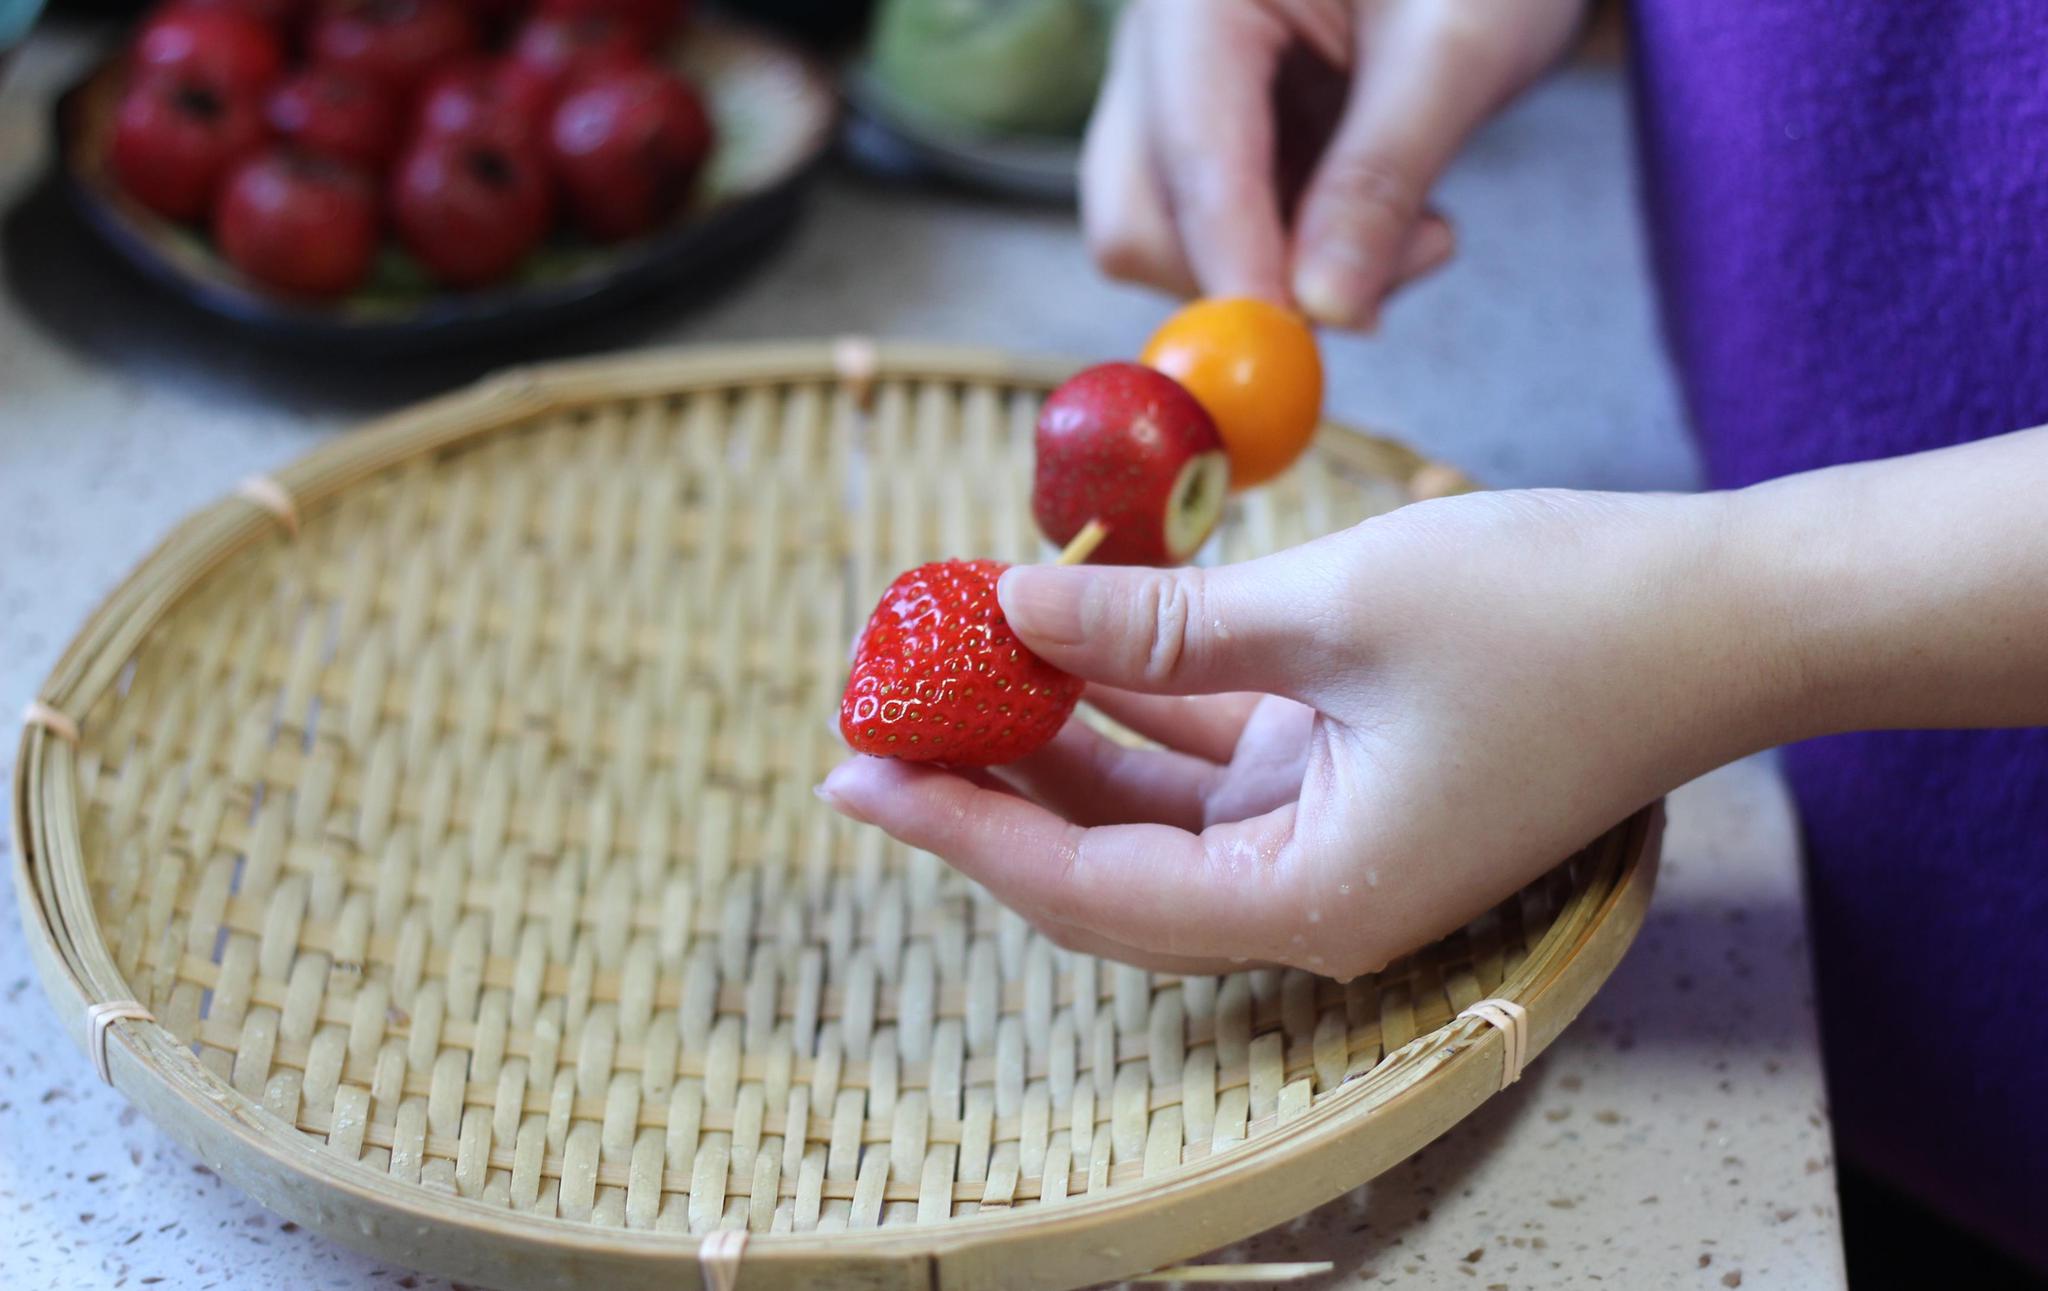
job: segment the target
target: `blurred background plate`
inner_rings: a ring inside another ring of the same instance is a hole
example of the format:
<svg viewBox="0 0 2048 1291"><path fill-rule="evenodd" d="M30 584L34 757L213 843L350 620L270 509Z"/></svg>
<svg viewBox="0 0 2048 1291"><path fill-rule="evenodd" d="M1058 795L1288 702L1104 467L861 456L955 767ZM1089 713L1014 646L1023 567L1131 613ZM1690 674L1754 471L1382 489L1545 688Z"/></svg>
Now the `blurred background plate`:
<svg viewBox="0 0 2048 1291"><path fill-rule="evenodd" d="M697 200L673 228L618 246L600 246L557 233L506 284L465 292L441 291L407 256L389 247L367 287L336 303L312 303L281 297L254 283L218 256L200 233L151 213L118 190L106 166L106 145L123 82L119 61L109 60L60 98L53 117L61 182L76 209L109 246L155 281L200 309L244 325L263 339L335 353L363 354L460 345L551 329L662 285L686 290L693 279L729 272L736 258L761 250L789 226L832 139L838 102L829 76L803 53L756 28L708 19L695 22L671 61L702 88L716 121L719 137Z"/></svg>
<svg viewBox="0 0 2048 1291"><path fill-rule="evenodd" d="M856 161L872 169L905 176L935 176L996 194L1052 202L1074 201L1080 146L1078 137L993 132L946 120L911 107L884 85L871 69L863 65L848 72L844 82L851 113L845 133L846 145Z"/></svg>

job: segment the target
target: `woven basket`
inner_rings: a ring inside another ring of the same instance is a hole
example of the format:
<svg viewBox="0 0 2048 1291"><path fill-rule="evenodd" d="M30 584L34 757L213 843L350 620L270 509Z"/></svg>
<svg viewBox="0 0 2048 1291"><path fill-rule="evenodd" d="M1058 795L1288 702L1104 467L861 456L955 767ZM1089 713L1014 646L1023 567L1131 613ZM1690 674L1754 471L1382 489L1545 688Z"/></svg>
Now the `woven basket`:
<svg viewBox="0 0 2048 1291"><path fill-rule="evenodd" d="M895 571L938 555L1039 556L1026 496L1034 407L1063 367L953 349L813 345L701 351L516 372L345 437L184 522L88 622L43 689L18 762L16 878L46 990L82 1041L97 1037L114 1085L205 1160L276 1212L392 1260L500 1287L669 1287L723 1281L741 1230L745 1287L1067 1286L1158 1269L1294 1216L1381 1171L1441 1132L1499 1087L1509 1034L1460 1011L1489 996L1526 1008L1528 1050L1546 1046L1610 972L1639 924L1654 870L1657 816L1647 810L1453 937L1348 985L1274 970L1195 980L1155 975L1059 951L942 864L824 810L809 790L840 752L832 726L851 632ZM1329 427L1305 466L1233 503L1216 555L1236 560L1464 483L1393 444ZM155 1019L113 1021L90 1006L127 999Z"/></svg>

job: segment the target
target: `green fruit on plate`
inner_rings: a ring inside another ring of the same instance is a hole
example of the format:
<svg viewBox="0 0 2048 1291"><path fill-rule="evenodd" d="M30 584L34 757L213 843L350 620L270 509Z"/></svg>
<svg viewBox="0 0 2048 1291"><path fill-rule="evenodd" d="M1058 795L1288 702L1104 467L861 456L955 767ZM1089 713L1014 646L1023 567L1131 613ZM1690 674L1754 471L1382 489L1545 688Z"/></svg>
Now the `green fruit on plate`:
<svg viewBox="0 0 2048 1291"><path fill-rule="evenodd" d="M998 133L1076 135L1084 125L1104 71L1109 41L1121 0L884 0L875 24L871 60L875 84L908 110L951 124Z"/></svg>

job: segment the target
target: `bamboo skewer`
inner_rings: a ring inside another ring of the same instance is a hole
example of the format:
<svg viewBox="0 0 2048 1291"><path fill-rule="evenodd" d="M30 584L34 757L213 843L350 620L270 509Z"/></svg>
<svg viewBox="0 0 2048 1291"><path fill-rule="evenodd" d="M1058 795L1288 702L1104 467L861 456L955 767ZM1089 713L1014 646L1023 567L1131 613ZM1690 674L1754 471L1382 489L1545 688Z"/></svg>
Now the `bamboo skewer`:
<svg viewBox="0 0 2048 1291"><path fill-rule="evenodd" d="M1053 562L1057 566L1069 566L1085 563L1108 535L1108 528L1098 519L1091 519L1064 547Z"/></svg>
<svg viewBox="0 0 2048 1291"><path fill-rule="evenodd" d="M1277 1284L1332 1273L1335 1267L1332 1261L1310 1261L1306 1262L1272 1262L1264 1263L1180 1265L1129 1278L1130 1282L1142 1284L1247 1282Z"/></svg>

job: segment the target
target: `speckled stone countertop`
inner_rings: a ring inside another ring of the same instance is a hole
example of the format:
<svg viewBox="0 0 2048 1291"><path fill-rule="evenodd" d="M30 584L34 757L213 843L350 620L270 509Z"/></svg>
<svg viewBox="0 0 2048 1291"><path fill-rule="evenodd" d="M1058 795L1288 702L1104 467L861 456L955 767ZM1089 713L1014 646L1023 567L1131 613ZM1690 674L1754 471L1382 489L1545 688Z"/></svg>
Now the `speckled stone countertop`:
<svg viewBox="0 0 2048 1291"><path fill-rule="evenodd" d="M1793 822L1770 763L1752 760L1707 777L1673 797L1663 879L1638 944L1580 1021L1511 1088L1394 1173L1231 1254L1234 1258L1335 1261L1337 1272L1308 1286L1828 1288L1844 1281ZM0 707L19 706L93 605L181 514L356 420L549 350L362 365L270 355L146 292L78 231L44 176L46 103L91 52L88 39L61 31L37 37L0 84L0 559ZM1628 190L1625 115L1618 76L1588 69L1555 80L1479 137L1440 194L1462 229L1460 263L1392 309L1383 338L1331 343L1331 410L1345 420L1384 427L1494 483L1683 488L1695 472L1656 348ZM447 1284L343 1250L250 1204L95 1080L85 1057L61 1034L33 976L10 887L0 899L0 1286L16 1291L85 1287L441 1287ZM866 332L1085 355L1128 353L1163 312L1155 297L1102 283L1086 265L1069 215L957 196L903 192L833 176L790 242L755 274L699 302L659 302L553 342L558 353L673 342ZM0 741L0 776L12 777L12 726Z"/></svg>

